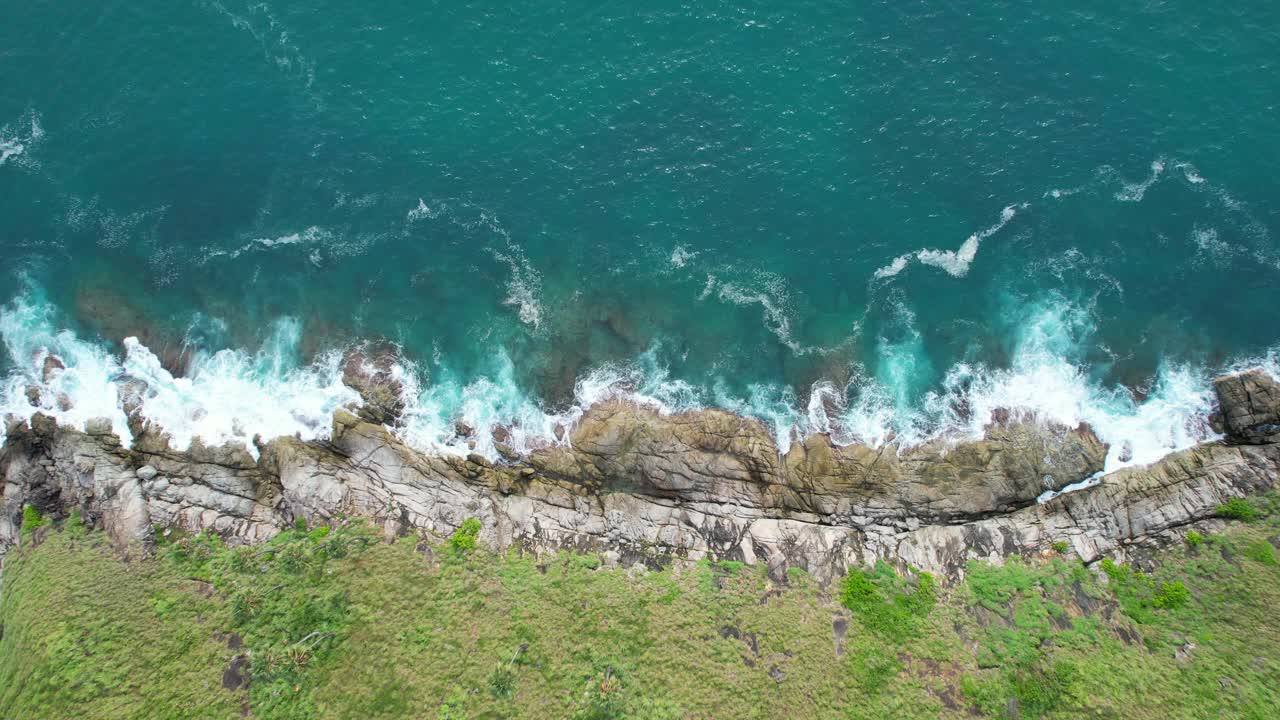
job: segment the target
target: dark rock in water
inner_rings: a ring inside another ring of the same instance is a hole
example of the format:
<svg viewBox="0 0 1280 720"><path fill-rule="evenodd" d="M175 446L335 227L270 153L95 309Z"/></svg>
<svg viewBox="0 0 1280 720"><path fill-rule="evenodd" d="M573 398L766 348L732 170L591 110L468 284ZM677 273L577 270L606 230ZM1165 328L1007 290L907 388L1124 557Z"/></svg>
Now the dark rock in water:
<svg viewBox="0 0 1280 720"><path fill-rule="evenodd" d="M374 424L393 425L398 424L405 407L403 383L393 370L400 361L399 347L387 343L350 349L343 358L343 382L361 396L363 404L357 411L359 416Z"/></svg>
<svg viewBox="0 0 1280 720"><path fill-rule="evenodd" d="M184 344L180 334L167 335L160 329L164 326L157 319L145 314L121 293L107 285L85 285L78 290L75 299L77 314L88 322L106 339L115 343L121 343L125 338L134 337L156 355L162 367L175 376L184 375L191 358L191 349Z"/></svg>
<svg viewBox="0 0 1280 720"><path fill-rule="evenodd" d="M1260 444L1280 441L1280 384L1259 367L1220 377L1214 380L1222 415L1225 434L1230 442L1246 444Z"/></svg>
<svg viewBox="0 0 1280 720"><path fill-rule="evenodd" d="M65 363L56 355L50 354L45 357L42 366L41 375L43 383L48 383L52 381L56 374L66 369Z"/></svg>
<svg viewBox="0 0 1280 720"><path fill-rule="evenodd" d="M508 444L511 440L511 432L506 426L496 425L491 428L491 436L495 444Z"/></svg>

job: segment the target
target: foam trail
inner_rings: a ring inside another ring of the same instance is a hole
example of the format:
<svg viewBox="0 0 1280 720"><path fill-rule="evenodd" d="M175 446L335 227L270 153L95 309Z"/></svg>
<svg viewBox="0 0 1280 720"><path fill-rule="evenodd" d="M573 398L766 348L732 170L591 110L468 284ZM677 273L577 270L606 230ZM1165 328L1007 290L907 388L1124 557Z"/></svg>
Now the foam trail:
<svg viewBox="0 0 1280 720"><path fill-rule="evenodd" d="M1144 197L1147 190L1157 182L1165 169L1164 159L1159 158L1151 162L1150 169L1150 174L1147 179L1139 183L1126 183L1123 189L1115 194L1115 199L1124 202L1140 202Z"/></svg>
<svg viewBox="0 0 1280 720"><path fill-rule="evenodd" d="M729 282L719 281L717 296L720 300L741 306L756 304L762 307L764 324L781 343L797 354L806 354L815 350L797 342L792 333L791 320L785 284L779 277L764 273L762 280L763 290L745 287ZM705 298L716 284L715 279L709 275L707 284L700 299Z"/></svg>
<svg viewBox="0 0 1280 720"><path fill-rule="evenodd" d="M283 246L298 245L314 245L324 243L332 238L332 234L326 229L316 226L311 226L300 232L291 233L275 237L267 237L255 238L233 250L206 249L200 263L205 263L215 258L224 257L231 259L237 258L246 253Z"/></svg>
<svg viewBox="0 0 1280 720"><path fill-rule="evenodd" d="M509 242L509 253L504 253L494 249L489 249L492 255L510 268L510 278L507 285L507 296L502 303L517 307L520 320L527 325L531 325L536 329L540 328L542 317L542 308L539 301L539 296L541 289L541 274L533 268L523 252Z"/></svg>
<svg viewBox="0 0 1280 720"><path fill-rule="evenodd" d="M1002 209L999 220L991 226L968 237L957 250L923 249L899 256L888 264L876 270L873 275L873 279L878 280L894 277L903 271L913 259L925 265L936 267L957 278L966 276L973 261L977 255L981 242L1003 229L1016 215L1018 209L1030 207L1026 202L1020 205L1009 205Z"/></svg>

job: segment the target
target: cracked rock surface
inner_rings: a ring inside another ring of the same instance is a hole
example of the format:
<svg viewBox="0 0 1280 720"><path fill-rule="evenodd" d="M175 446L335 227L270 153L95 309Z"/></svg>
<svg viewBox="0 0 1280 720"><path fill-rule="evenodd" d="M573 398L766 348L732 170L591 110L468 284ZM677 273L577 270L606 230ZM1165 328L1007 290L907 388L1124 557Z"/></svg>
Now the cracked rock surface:
<svg viewBox="0 0 1280 720"><path fill-rule="evenodd" d="M0 556L17 543L24 504L56 517L78 510L123 548L147 546L157 528L216 531L230 542L260 543L301 519L312 525L352 516L366 516L390 535L414 531L448 535L470 516L482 520L482 539L498 549L514 545L536 552L569 548L606 553L623 565L705 557L764 563L777 578L797 566L825 581L880 558L954 577L971 560L1037 554L1064 540L1087 562L1160 541L1176 528L1208 518L1224 500L1273 487L1280 465L1280 386L1260 369L1216 379L1225 438L1171 454L1151 465L1112 472L1095 485L1036 504L1040 495L1100 473L1108 449L1087 426L1071 428L996 418L980 441L934 441L915 448L836 446L824 435L812 435L781 455L767 429L756 421L716 409L669 415L618 400L593 406L569 432L568 441L495 465L481 456L428 456L405 445L383 424L372 423L395 408L384 402L375 414L338 411L330 440L310 443L283 437L259 444L257 459L240 446L171 448L159 428L141 428L132 448L124 448L105 423L90 422L83 431L58 426L45 415L10 425L0 459Z"/></svg>

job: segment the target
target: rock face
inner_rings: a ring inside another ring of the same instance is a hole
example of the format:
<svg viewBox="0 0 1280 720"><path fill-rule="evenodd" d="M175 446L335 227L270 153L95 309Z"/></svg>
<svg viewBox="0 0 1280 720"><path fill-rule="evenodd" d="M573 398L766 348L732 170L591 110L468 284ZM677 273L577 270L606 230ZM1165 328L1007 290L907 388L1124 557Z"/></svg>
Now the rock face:
<svg viewBox="0 0 1280 720"><path fill-rule="evenodd" d="M1280 384L1259 367L1239 373L1225 376L1214 381L1219 398L1225 433L1229 441L1250 444L1260 444L1280 442Z"/></svg>
<svg viewBox="0 0 1280 720"><path fill-rule="evenodd" d="M331 439L317 444L282 437L260 445L258 460L238 446L173 451L158 433L143 432L127 450L105 426L91 423L87 432L57 427L47 416L11 426L0 459L4 483L0 521L0 552L16 543L24 503L58 516L76 509L125 547L148 541L155 526L217 531L233 542L261 542L300 519L316 525L347 516L366 516L391 535L413 531L447 535L470 516L482 520L482 539L496 547L517 545L537 553L567 547L608 553L609 563L627 566L706 556L765 564L776 578L798 566L826 581L878 558L946 574L962 573L966 561L1046 552L1055 541L1067 541L1085 561L1116 554L1209 515L1226 499L1266 489L1276 482L1280 450L1269 424L1280 410L1280 395L1269 376L1249 373L1217 380L1229 442L1211 442L1173 454L1152 465L1111 473L1092 486L1037 505L1037 496L1100 473L1107 449L1088 427L1053 427L999 418L979 441L931 443L899 452L895 447L834 446L826 436L813 435L780 456L768 431L758 422L715 409L668 416L617 400L592 407L568 433L568 441L497 466L482 457L426 456L397 441L384 419L338 411Z"/></svg>

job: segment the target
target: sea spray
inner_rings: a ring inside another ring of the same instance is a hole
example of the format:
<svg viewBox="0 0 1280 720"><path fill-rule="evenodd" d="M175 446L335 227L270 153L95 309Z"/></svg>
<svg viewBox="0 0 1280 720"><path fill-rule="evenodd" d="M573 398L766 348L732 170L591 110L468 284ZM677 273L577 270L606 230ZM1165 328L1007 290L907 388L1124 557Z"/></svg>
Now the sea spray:
<svg viewBox="0 0 1280 720"><path fill-rule="evenodd" d="M69 330L56 330L52 308L37 291L33 297L20 296L0 310L0 334L14 370L0 383L0 418L11 417L27 420L38 411L53 417L60 423L82 428L90 419L107 418L113 430L126 445L132 440L116 383L120 374L119 364L106 349L80 339ZM0 441L5 433L4 423L0 423Z"/></svg>
<svg viewBox="0 0 1280 720"><path fill-rule="evenodd" d="M135 338L125 338L123 359L67 330L55 331L55 314L36 288L0 310L0 334L15 370L6 377L0 393L0 414L28 421L37 411L56 418L60 424L83 428L88 420L105 417L126 446L133 441L125 411L125 386L141 417L167 432L175 449L186 449L196 437L209 446L238 441L256 455L255 437L297 436L307 440L325 436L330 431L333 411L342 406L359 404L359 395L342 383L338 353L329 353L304 366L298 360L300 325L288 317L277 322L268 340L257 354L227 349L211 353L195 349L186 376L176 377L163 367L154 353Z"/></svg>
<svg viewBox="0 0 1280 720"><path fill-rule="evenodd" d="M342 382L341 354L330 351L307 365L300 364L297 354L301 327L295 319L287 318L277 321L268 340L257 354L225 349L212 353L196 350L186 377L174 377L151 351L134 338L125 339L126 354L122 368L124 376L144 382L140 413L168 433L175 448L187 448L197 436L206 444L242 442L251 453L256 453L253 438L267 440L279 436L296 436L306 440L328 436L334 411L342 406L358 404L359 396Z"/></svg>

